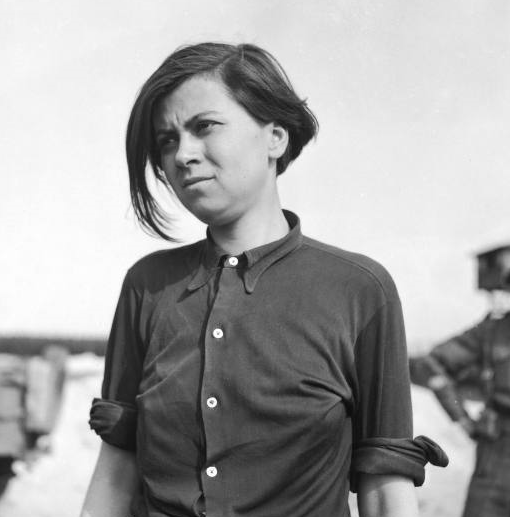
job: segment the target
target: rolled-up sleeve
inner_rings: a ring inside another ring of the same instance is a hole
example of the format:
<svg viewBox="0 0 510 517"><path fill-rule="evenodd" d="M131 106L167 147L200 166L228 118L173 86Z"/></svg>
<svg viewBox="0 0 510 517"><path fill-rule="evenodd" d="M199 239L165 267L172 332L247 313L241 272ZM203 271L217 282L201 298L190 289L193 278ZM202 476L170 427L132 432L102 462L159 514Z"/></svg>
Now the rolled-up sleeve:
<svg viewBox="0 0 510 517"><path fill-rule="evenodd" d="M424 478L424 466L429 461L437 465L445 466L448 460L441 448L431 440L425 437L419 437L413 440L412 413L409 372L405 333L400 302L394 285L389 281L384 293L384 301L370 318L359 334L356 342L355 357L357 380L356 406L353 421L353 450L351 472L351 490L357 492L359 473L397 475L411 478L416 486L422 485Z"/></svg>
<svg viewBox="0 0 510 517"><path fill-rule="evenodd" d="M414 439L406 438L397 439L383 438L372 438L357 443L354 448L352 468L353 475L350 482L357 487L357 474L361 473L374 474L397 475L407 477L413 480L415 486L421 486L425 479L425 465L429 462L437 466L445 467L448 463L448 458L442 449L433 441L425 436L419 436Z"/></svg>
<svg viewBox="0 0 510 517"><path fill-rule="evenodd" d="M125 449L132 450L136 449L136 433L137 419L136 402L143 364L144 350L139 330L139 324L141 297L133 285L128 272L123 283L112 326L108 341L105 360L105 368L101 394L101 398L94 399L90 413L90 426L106 443Z"/></svg>
<svg viewBox="0 0 510 517"><path fill-rule="evenodd" d="M93 401L90 413L90 426L105 442L127 450L135 450L136 446L136 422L137 412L135 407L115 401L112 401L96 398Z"/></svg>

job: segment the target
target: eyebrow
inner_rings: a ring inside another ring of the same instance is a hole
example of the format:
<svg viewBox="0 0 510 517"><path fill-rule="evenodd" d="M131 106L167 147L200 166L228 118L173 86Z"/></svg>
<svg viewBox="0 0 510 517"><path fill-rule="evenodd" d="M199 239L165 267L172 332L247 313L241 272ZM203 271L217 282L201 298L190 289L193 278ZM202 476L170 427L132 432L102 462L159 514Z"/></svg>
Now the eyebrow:
<svg viewBox="0 0 510 517"><path fill-rule="evenodd" d="M194 115L184 122L184 127L187 128L191 126L196 120L206 116L215 115L219 115L219 112L212 110L200 112ZM156 138L161 135L166 135L171 134L176 132L173 128L159 128L155 133Z"/></svg>

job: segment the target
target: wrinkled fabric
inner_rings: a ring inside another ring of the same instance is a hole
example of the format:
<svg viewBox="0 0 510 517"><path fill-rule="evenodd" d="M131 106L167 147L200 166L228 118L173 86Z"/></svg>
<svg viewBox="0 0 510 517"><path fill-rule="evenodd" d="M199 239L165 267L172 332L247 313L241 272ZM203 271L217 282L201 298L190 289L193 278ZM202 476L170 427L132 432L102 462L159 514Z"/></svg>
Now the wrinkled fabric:
<svg viewBox="0 0 510 517"><path fill-rule="evenodd" d="M136 436L137 412L135 407L128 404L94 398L90 413L89 425L103 440L111 445L121 448L134 451L136 448Z"/></svg>
<svg viewBox="0 0 510 517"><path fill-rule="evenodd" d="M448 466L448 457L438 444L426 436L419 436L413 439L372 438L356 443L354 447L352 464L353 474L351 478L351 491L357 491L359 473L376 474L394 474L411 478L416 486L421 486L425 479L425 465L429 462L434 465L444 467Z"/></svg>
<svg viewBox="0 0 510 517"><path fill-rule="evenodd" d="M285 211L291 230L284 238L231 258L209 238L191 245L153 253L131 267L124 280L108 343L102 400L120 407L118 411L96 402L92 424L103 438L130 447L134 441L143 490L135 496L131 510L134 517L192 516L223 517L262 517L291 515L295 517L348 516L349 473L359 467L351 462L352 446L373 438L410 439L413 433L407 352L400 300L391 277L382 266L367 257L335 248L301 235L298 217ZM409 469L407 455L394 450L390 472L413 477L420 475ZM136 430L132 418L136 409Z"/></svg>

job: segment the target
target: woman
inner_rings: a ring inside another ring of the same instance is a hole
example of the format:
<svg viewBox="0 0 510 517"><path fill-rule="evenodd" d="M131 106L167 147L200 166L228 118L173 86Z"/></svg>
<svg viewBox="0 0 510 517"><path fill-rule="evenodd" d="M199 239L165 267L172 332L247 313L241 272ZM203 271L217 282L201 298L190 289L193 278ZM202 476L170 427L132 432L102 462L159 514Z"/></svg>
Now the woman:
<svg viewBox="0 0 510 517"><path fill-rule="evenodd" d="M372 260L302 237L298 216L281 208L276 179L316 133L317 121L304 102L298 98L277 60L256 46L206 43L179 49L170 56L146 82L133 107L127 131L127 154L133 205L140 221L152 232L171 240L167 215L150 192L145 170L148 161L157 180L169 186L185 207L208 226L207 239L194 244L151 254L132 266L125 278L109 341L101 399L94 399L90 424L104 441L83 509L82 516L262 516L348 516L348 491L357 491L361 516L417 516L412 484L422 484L425 462L446 463L442 451L425 437L413 441L407 360L401 310L394 284L384 269Z"/></svg>

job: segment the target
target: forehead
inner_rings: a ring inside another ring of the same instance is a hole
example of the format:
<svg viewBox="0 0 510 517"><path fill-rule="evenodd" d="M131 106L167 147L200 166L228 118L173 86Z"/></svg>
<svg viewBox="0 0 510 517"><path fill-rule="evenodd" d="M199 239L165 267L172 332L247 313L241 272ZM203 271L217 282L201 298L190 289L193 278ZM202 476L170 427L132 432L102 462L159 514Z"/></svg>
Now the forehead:
<svg viewBox="0 0 510 517"><path fill-rule="evenodd" d="M227 114L239 110L245 111L231 96L226 86L219 78L199 75L189 78L170 93L158 101L153 112L153 123L155 127L183 124L191 118L201 113L210 112L216 112L220 114Z"/></svg>

